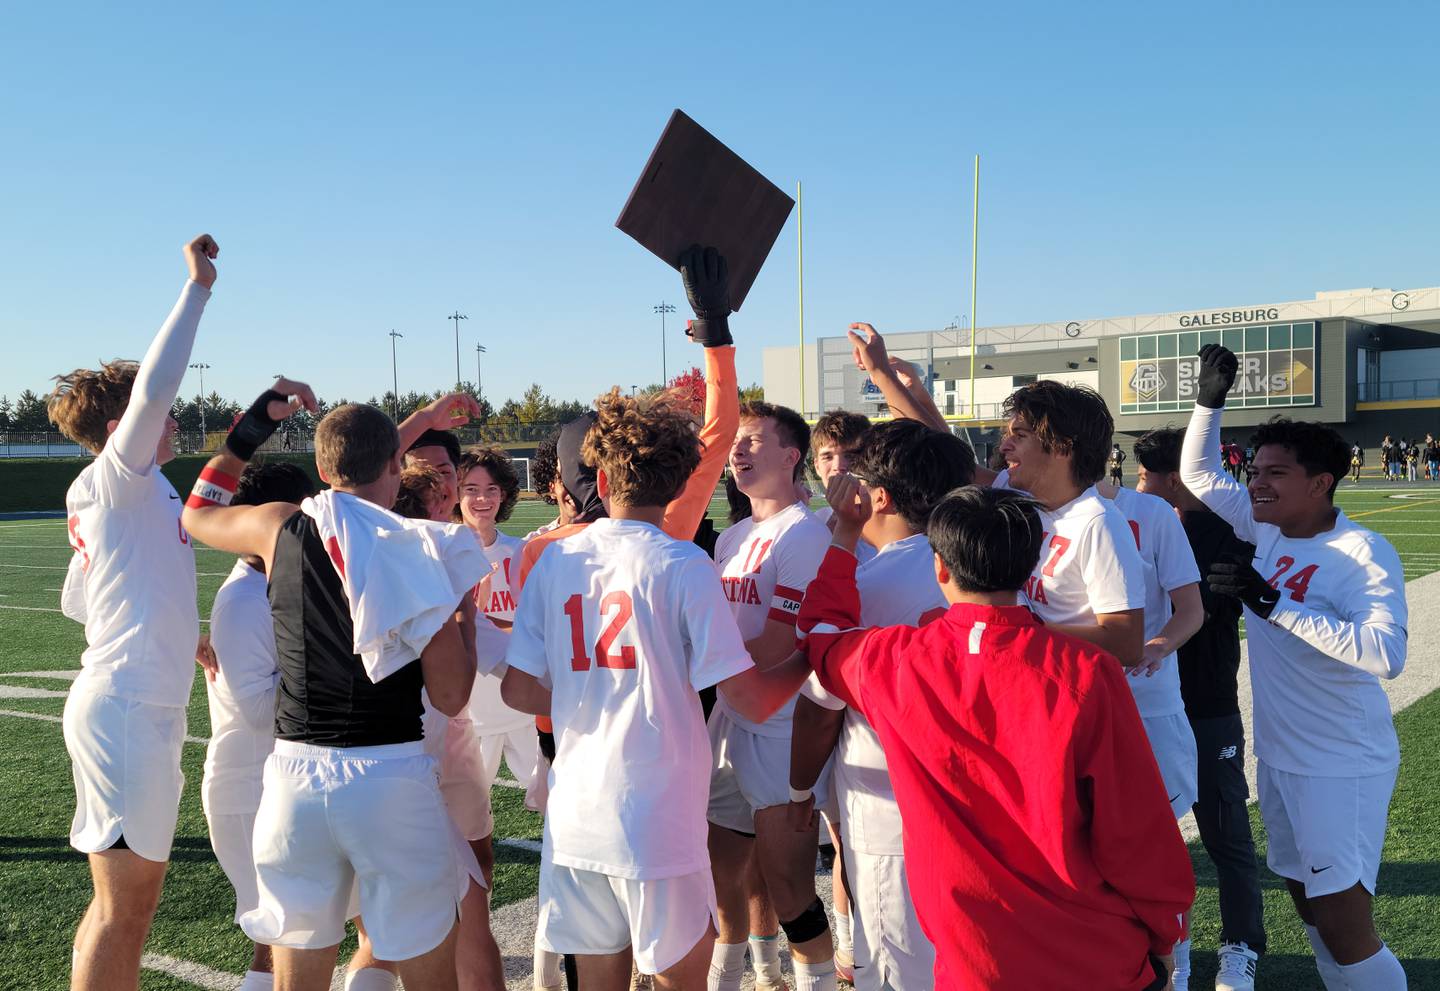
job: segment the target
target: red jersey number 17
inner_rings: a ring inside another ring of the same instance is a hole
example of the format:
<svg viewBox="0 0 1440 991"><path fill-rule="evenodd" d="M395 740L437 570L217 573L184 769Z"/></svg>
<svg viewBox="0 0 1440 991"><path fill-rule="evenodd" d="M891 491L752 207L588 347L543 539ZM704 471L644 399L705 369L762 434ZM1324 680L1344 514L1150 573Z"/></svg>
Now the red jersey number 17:
<svg viewBox="0 0 1440 991"><path fill-rule="evenodd" d="M608 620L595 642L594 649L598 667L616 669L634 669L636 665L636 651L633 645L620 645L616 651L615 642L633 616L633 606L629 592L612 590L601 598L599 611L602 622ZM566 600L563 609L570 623L572 654L571 663L573 671L589 671L592 659L588 655L583 610L584 598L576 592Z"/></svg>

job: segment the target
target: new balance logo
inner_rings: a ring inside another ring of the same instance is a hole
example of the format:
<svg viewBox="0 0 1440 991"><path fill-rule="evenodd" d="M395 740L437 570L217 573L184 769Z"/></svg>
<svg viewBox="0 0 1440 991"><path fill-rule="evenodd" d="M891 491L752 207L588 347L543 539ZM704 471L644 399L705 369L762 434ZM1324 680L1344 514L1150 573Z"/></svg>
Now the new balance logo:
<svg viewBox="0 0 1440 991"><path fill-rule="evenodd" d="M1233 745L1222 748L1219 753L1218 759L1222 760L1226 760L1235 758L1237 754L1237 746Z"/></svg>

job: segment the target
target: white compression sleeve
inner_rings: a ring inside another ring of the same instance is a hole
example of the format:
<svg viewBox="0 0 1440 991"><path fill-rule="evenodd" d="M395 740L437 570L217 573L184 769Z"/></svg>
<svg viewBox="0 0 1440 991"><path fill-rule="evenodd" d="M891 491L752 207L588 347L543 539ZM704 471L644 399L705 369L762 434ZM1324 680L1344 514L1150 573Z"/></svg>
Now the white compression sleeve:
<svg viewBox="0 0 1440 991"><path fill-rule="evenodd" d="M201 314L211 294L209 290L192 281L187 281L176 304L157 334L141 362L128 405L108 443L122 464L133 473L143 473L152 462L190 357Z"/></svg>
<svg viewBox="0 0 1440 991"><path fill-rule="evenodd" d="M1256 527L1253 518L1248 494L1244 486L1220 469L1218 458L1221 417L1222 411L1196 405L1184 437L1181 454L1180 471L1183 484L1210 509L1229 523L1240 539L1255 543Z"/></svg>

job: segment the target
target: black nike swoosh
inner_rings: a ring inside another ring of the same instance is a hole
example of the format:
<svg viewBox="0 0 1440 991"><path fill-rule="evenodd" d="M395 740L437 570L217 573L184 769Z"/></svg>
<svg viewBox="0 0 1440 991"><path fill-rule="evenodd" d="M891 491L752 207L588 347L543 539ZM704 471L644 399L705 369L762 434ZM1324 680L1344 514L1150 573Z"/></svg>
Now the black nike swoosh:
<svg viewBox="0 0 1440 991"><path fill-rule="evenodd" d="M1173 803L1179 797L1180 793L1176 793L1176 795L1168 797L1170 798L1167 800Z"/></svg>
<svg viewBox="0 0 1440 991"><path fill-rule="evenodd" d="M1312 867L1311 870L1312 874L1317 874L1330 869L1334 865L1328 865L1325 867L1317 869Z"/></svg>
<svg viewBox="0 0 1440 991"><path fill-rule="evenodd" d="M177 500L181 497L175 494L171 494L170 496L169 494L169 499L173 500Z"/></svg>

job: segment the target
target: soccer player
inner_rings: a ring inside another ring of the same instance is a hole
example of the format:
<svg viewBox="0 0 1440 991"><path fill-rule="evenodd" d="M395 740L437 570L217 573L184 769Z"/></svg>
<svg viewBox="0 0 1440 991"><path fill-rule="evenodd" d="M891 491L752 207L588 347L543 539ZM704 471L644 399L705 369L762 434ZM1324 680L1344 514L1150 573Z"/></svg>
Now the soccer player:
<svg viewBox="0 0 1440 991"><path fill-rule="evenodd" d="M217 243L202 233L183 248L189 276L174 307L138 366L123 360L61 376L48 401L49 417L67 437L96 455L66 491L71 559L61 600L65 615L84 624L87 647L64 709L63 729L77 795L70 844L88 856L94 894L75 936L71 985L75 990L137 987L142 949L159 900L175 828L183 779L179 768L199 629L193 547L180 520L180 498L159 468L172 459L176 423L170 414L216 274Z"/></svg>
<svg viewBox="0 0 1440 991"><path fill-rule="evenodd" d="M1183 701L1198 750L1197 796L1193 809L1203 845L1216 868L1221 922L1216 991L1253 991L1257 962L1266 947L1261 891L1247 805L1249 794L1245 774L1245 734L1238 699L1238 672L1241 658L1238 624L1242 608L1236 599L1213 594L1203 579L1199 586L1205 618L1198 632L1179 647L1177 664ZM1180 480L1180 459L1184 430L1164 429L1147 432L1133 447L1139 470L1137 489L1165 500L1179 515L1201 576L1221 557L1250 550L1234 536L1232 528L1191 493Z"/></svg>
<svg viewBox="0 0 1440 991"><path fill-rule="evenodd" d="M527 541L567 523L573 514L565 497L559 474L557 446L555 440L546 440L538 443L530 462L530 477L532 489L546 503L557 507L557 518L525 535L523 539Z"/></svg>
<svg viewBox="0 0 1440 991"><path fill-rule="evenodd" d="M229 505L236 479L257 448L295 408L315 409L314 393L302 383L280 379L245 411L187 499L183 522L198 538L219 549L261 557L267 574L281 679L275 714L276 748L267 763L254 847L261 905L241 919L248 936L271 945L278 987L303 991L328 987L352 889L358 880L360 913L377 958L398 962L401 979L414 988L456 989L455 925L460 899L450 825L436 779L436 763L423 749L421 689L445 715L457 715L466 704L476 669L472 589L486 571L483 556L468 529L403 520L385 509L396 498L404 448L394 423L374 407L348 403L329 412L316 429L316 469L333 488L301 504Z"/></svg>
<svg viewBox="0 0 1440 991"><path fill-rule="evenodd" d="M575 954L581 986L593 991L621 991L630 983L631 962L663 988L700 988L710 959L715 896L705 845L705 810L710 752L697 691L715 683L731 705L751 719L763 719L799 688L807 671L799 654L763 673L754 668L706 554L692 543L667 536L659 525L700 462L700 444L687 409L667 394L632 399L615 390L598 400L598 414L583 447L608 515L546 549L520 598L502 689L507 705L553 719L558 747L546 817L540 884L539 941L551 951Z"/></svg>
<svg viewBox="0 0 1440 991"><path fill-rule="evenodd" d="M1259 802L1269 839L1267 863L1286 883L1311 942L1321 977L1327 989L1361 988L1384 991L1407 987L1403 967L1374 930L1372 901L1400 754L1388 704L1378 679L1396 677L1404 667L1407 645L1407 610L1402 565L1386 539L1352 522L1332 502L1349 457L1343 440L1328 426L1275 419L1255 431L1256 473L1247 490L1220 474L1209 455L1239 363L1232 352L1211 344L1202 349L1196 406L1181 449L1183 484L1256 548L1253 555L1217 562L1208 575L1211 591L1237 597L1244 603L1253 695Z"/></svg>
<svg viewBox="0 0 1440 991"><path fill-rule="evenodd" d="M509 629L513 623L516 605L510 579L524 541L501 532L497 525L508 520L519 497L519 479L507 454L498 447L475 448L463 453L459 467L460 509L464 523L475 533L492 568L484 601L477 601L477 612L500 628ZM527 789L527 800L533 809L536 805L529 795L540 755L532 716L508 708L500 697L500 681L494 677L478 678L469 709L479 736L487 782L496 779L502 756L521 786Z"/></svg>
<svg viewBox="0 0 1440 991"><path fill-rule="evenodd" d="M1126 455L1118 443L1113 443L1108 459L1109 481L1118 487L1123 487L1123 464L1126 459Z"/></svg>
<svg viewBox="0 0 1440 991"><path fill-rule="evenodd" d="M880 740L863 715L814 683L806 685L796 708L791 757L792 821L798 826L806 820L813 798L810 793L833 749L835 759L830 786L838 803L847 878L854 895L854 984L858 991L929 989L934 986L934 948L919 926L906 878L900 814ZM934 556L924 534L931 511L950 491L973 482L974 454L962 439L909 419L876 424L860 441L848 471L868 494L872 507L860 537L879 550L871 560L860 563L855 575L864 626L919 625L942 616L948 605L935 579Z"/></svg>
<svg viewBox="0 0 1440 991"><path fill-rule="evenodd" d="M236 893L235 921L258 906L259 898L252 850L255 818L260 803L264 765L274 746L274 713L278 666L263 560L254 554L240 557L215 596L210 619L211 641L218 669L206 685L211 730L200 791L213 852ZM241 476L232 505L258 505L274 502L300 503L317 489L308 474L295 463L250 464ZM257 942L239 991L270 991L273 985L269 947Z"/></svg>
<svg viewBox="0 0 1440 991"><path fill-rule="evenodd" d="M1040 504L1045 537L1044 552L1025 588L1025 599L1049 628L1085 639L1115 656L1128 669L1143 660L1145 636L1144 616L1145 594L1144 567L1125 517L1112 502L1100 498L1093 487L1102 475L1114 422L1101 397L1092 390L1047 380L1020 387L1005 400L1006 433L999 449L1007 467L994 484L1012 486L1031 494Z"/></svg>
<svg viewBox="0 0 1440 991"><path fill-rule="evenodd" d="M742 975L750 928L745 879L747 863L754 857L790 946L798 991L833 988L836 980L828 918L814 888L816 832L797 833L788 823L792 699L766 721L755 721L736 711L721 695L709 719L715 761L708 814L720 923L710 983L711 991L736 991ZM716 565L750 655L762 671L784 661L796 648L794 617L829 542L829 531L797 497L796 488L809 444L809 428L795 411L765 403L747 403L740 408L740 426L730 453L730 468L739 490L749 498L753 514L722 532L716 547Z"/></svg>
<svg viewBox="0 0 1440 991"><path fill-rule="evenodd" d="M805 650L824 687L864 715L879 737L901 814L907 874L919 921L936 948L934 987L1023 991L1048 988L1159 990L1167 984L1164 957L1179 935L1178 917L1195 895L1191 869L1122 671L1109 654L1037 622L1018 594L1044 551L1043 522L1032 503L1012 492L966 487L948 496L929 516L932 574L950 608L929 624L860 629L864 604L856 588L855 546L872 513L871 493L854 476L838 476L828 493L837 517L834 543L800 611Z"/></svg>

